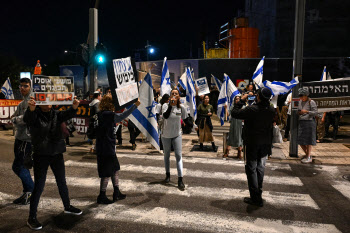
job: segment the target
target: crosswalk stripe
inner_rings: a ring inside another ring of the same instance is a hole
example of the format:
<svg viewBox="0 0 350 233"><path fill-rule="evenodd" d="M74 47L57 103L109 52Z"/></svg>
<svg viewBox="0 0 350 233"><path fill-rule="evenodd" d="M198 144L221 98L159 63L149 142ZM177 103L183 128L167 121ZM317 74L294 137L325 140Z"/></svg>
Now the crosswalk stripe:
<svg viewBox="0 0 350 233"><path fill-rule="evenodd" d="M221 214L214 214L216 215L188 211L172 210L160 207L150 208L131 208L128 206L118 204L116 205L110 205L97 209L98 213L94 217L95 219L99 219L115 221L133 222L147 224L192 230L211 232L269 232L315 232L319 233L326 232L340 232L333 224L323 224L295 221L288 221L262 218L242 217L229 216Z"/></svg>
<svg viewBox="0 0 350 233"><path fill-rule="evenodd" d="M348 181L335 181L335 184L333 185L332 186L346 197L349 199L350 199L350 185Z"/></svg>
<svg viewBox="0 0 350 233"><path fill-rule="evenodd" d="M210 158L206 158L184 157L182 158L184 163L191 163L198 164L196 163L205 164L223 165L232 166L237 166L241 167L244 166L244 161L230 160L221 160ZM162 156L146 155L141 155L137 154L133 155L123 154L118 154L117 157L120 158L142 159L151 160L163 161L164 157ZM287 164L281 164L267 163L267 167L273 169L273 170L280 169L287 170L291 170L291 167ZM171 156L170 159L172 161L176 161L175 157Z"/></svg>
<svg viewBox="0 0 350 233"><path fill-rule="evenodd" d="M199 212L172 210L162 207L148 208L132 207L118 203L105 206L91 207L96 202L71 199L71 204L81 208L88 208L90 205L89 212L92 213L94 219L101 220L132 222L154 225L193 230L211 232L299 232L315 232L319 233L326 232L340 232L333 224L324 224L294 221L277 220L272 219L245 217L238 217L219 214L212 215ZM50 198L42 197L39 208L50 211L54 211L63 210L62 202L60 198ZM0 192L0 203L7 203L13 200L14 196ZM30 206L16 205L9 205L5 208L28 209Z"/></svg>
<svg viewBox="0 0 350 233"><path fill-rule="evenodd" d="M138 182L131 180L126 180L120 179L120 188L125 192L144 192L142 193L150 192L166 194L170 194L191 197L196 197L212 199L223 200L243 199L245 197L249 196L249 191L242 189L220 188L211 188L196 186L191 186L187 185L185 191L181 191L173 186L166 186L159 184L153 184L151 185L147 182ZM263 197L268 204L282 206L286 205L291 206L299 206L306 207L319 210L319 208L313 199L307 194L291 193L281 192L263 191ZM89 188L95 187L98 191L100 184L100 179L96 178L66 177L67 184L71 186ZM46 183L56 184L54 177L48 177ZM109 185L110 190L113 185Z"/></svg>
<svg viewBox="0 0 350 233"><path fill-rule="evenodd" d="M217 179L237 181L246 181L246 175L243 173L235 173L213 172L207 172L199 170L193 170L184 168L183 171L184 175L190 177ZM165 170L163 167L147 166L129 164L125 164L121 166L121 170L124 171L135 172L147 174L158 174L165 175ZM303 186L303 184L298 177L293 177L271 176L264 176L264 183L270 183L282 185L286 185ZM96 164L69 160L65 162L66 166L91 167L96 168ZM169 170L171 174L177 174L177 169L173 168Z"/></svg>
<svg viewBox="0 0 350 233"><path fill-rule="evenodd" d="M39 203L38 208L41 209L47 209L52 210L59 209L63 211L63 204L61 199L57 198L53 198L41 197ZM1 204L10 203L16 198L18 198L13 195L8 194L1 192L0 193L0 202ZM81 206L86 206L96 203L93 201L83 201L75 199L70 199L71 205L72 205L80 207ZM23 209L29 209L29 205L18 205L12 204L11 207Z"/></svg>

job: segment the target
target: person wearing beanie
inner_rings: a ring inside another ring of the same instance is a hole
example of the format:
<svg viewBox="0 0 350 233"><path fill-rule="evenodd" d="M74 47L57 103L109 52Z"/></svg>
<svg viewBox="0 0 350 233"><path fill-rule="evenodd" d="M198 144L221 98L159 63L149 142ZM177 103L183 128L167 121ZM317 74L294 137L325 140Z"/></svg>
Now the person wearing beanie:
<svg viewBox="0 0 350 233"><path fill-rule="evenodd" d="M245 161L246 159L245 171L247 176L249 192L250 192L250 197L245 197L244 202L251 205L255 205L261 207L263 206L262 191L263 182L266 159L272 144L272 130L275 113L274 109L270 104L270 99L272 95L270 89L264 87L258 90L256 103L242 109L243 104L237 100L231 112L231 116L234 118L244 120L243 137L243 143L245 147Z"/></svg>

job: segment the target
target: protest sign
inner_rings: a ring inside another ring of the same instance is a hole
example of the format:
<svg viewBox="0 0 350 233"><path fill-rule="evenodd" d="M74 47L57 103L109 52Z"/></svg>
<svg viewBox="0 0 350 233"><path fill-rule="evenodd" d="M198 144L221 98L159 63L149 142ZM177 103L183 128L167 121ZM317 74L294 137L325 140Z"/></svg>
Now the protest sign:
<svg viewBox="0 0 350 233"><path fill-rule="evenodd" d="M243 90L244 89L248 86L249 82L249 79L237 79L236 82L236 87Z"/></svg>
<svg viewBox="0 0 350 233"><path fill-rule="evenodd" d="M113 99L115 100L115 104L116 110L123 108L125 104L131 103L137 100L138 96L137 79L137 73L134 62L132 62L130 57L126 57L128 58L114 59L112 63L112 67L107 63L107 69L108 79L112 92Z"/></svg>
<svg viewBox="0 0 350 233"><path fill-rule="evenodd" d="M203 78L200 78L196 80L195 81L196 85L198 88L198 94L199 96L204 95L210 93L207 80L206 77L201 77Z"/></svg>
<svg viewBox="0 0 350 233"><path fill-rule="evenodd" d="M1 99L0 102L0 122L5 124L6 123L11 123L11 119L10 121L11 116L15 113L16 110L18 105L22 100L15 100L5 99Z"/></svg>
<svg viewBox="0 0 350 233"><path fill-rule="evenodd" d="M336 79L324 81L307 82L303 83L303 88L309 90L309 97L316 102L319 112L339 111L346 110L350 110L350 95L349 90L350 82L350 78L339 78L341 79Z"/></svg>
<svg viewBox="0 0 350 233"><path fill-rule="evenodd" d="M51 76L33 75L33 94L37 105L70 105L73 103L74 95L74 77L56 76Z"/></svg>

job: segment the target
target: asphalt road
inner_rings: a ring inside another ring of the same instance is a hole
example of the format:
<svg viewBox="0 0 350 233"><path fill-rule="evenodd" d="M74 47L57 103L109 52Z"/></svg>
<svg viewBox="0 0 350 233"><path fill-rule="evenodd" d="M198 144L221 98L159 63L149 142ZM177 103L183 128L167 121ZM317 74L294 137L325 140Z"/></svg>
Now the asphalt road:
<svg viewBox="0 0 350 233"><path fill-rule="evenodd" d="M72 204L82 209L84 213L80 216L65 215L52 172L48 172L48 177L38 210L38 219L43 225L42 232L187 232L346 232L350 232L350 182L341 177L345 174L350 174L350 167L346 167L268 163L266 168L263 197L265 201L264 207L260 208L247 205L242 201L248 192L243 162L235 160L224 160L217 158L202 158L184 157L184 175L185 191L177 190L176 163L172 153L171 168L171 185L162 184L161 180L164 179L164 163L161 155L133 154L118 154L121 166L120 189L127 195L126 199L107 206L97 204L96 199L99 192L99 182L96 166L96 158L77 153L65 154L67 183ZM0 156L0 232L32 232L26 225L30 205L20 206L12 204L12 200L19 196L22 190L20 180L11 169L13 157L12 153L13 141L0 140L0 146L3 156ZM112 198L112 186L111 181L108 186L107 195Z"/></svg>

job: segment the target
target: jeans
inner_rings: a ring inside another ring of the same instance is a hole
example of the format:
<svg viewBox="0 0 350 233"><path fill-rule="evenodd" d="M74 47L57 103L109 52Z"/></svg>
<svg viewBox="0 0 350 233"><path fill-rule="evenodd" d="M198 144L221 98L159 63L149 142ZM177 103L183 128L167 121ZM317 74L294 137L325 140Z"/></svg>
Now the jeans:
<svg viewBox="0 0 350 233"><path fill-rule="evenodd" d="M34 187L34 183L30 174L30 171L23 166L23 164L24 156L32 153L32 146L30 142L20 141L22 140L15 139L14 149L14 153L15 157L12 167L12 169L17 176L21 179L23 187L23 192L32 192Z"/></svg>
<svg viewBox="0 0 350 233"><path fill-rule="evenodd" d="M164 157L165 169L167 173L170 173L170 158L171 146L172 144L174 149L177 165L178 177L183 177L183 171L182 152L182 137L180 134L180 136L173 138L166 138L162 137L161 139L162 139L164 153Z"/></svg>
<svg viewBox="0 0 350 233"><path fill-rule="evenodd" d="M250 192L250 196L253 201L260 202L262 201L262 190L266 158L271 145L246 145L246 160L245 171L247 176L249 192Z"/></svg>
<svg viewBox="0 0 350 233"><path fill-rule="evenodd" d="M63 154L49 155L40 155L34 154L33 156L34 164L33 169L34 167L34 177L35 181L34 190L31 197L30 206L30 217L36 217L37 209L39 203L40 197L43 191L45 185L47 172L49 166L50 166L54 174L59 191L60 196L62 200L64 207L67 208L70 206L70 202L68 193L68 189L66 184L65 173L65 167L63 158Z"/></svg>

